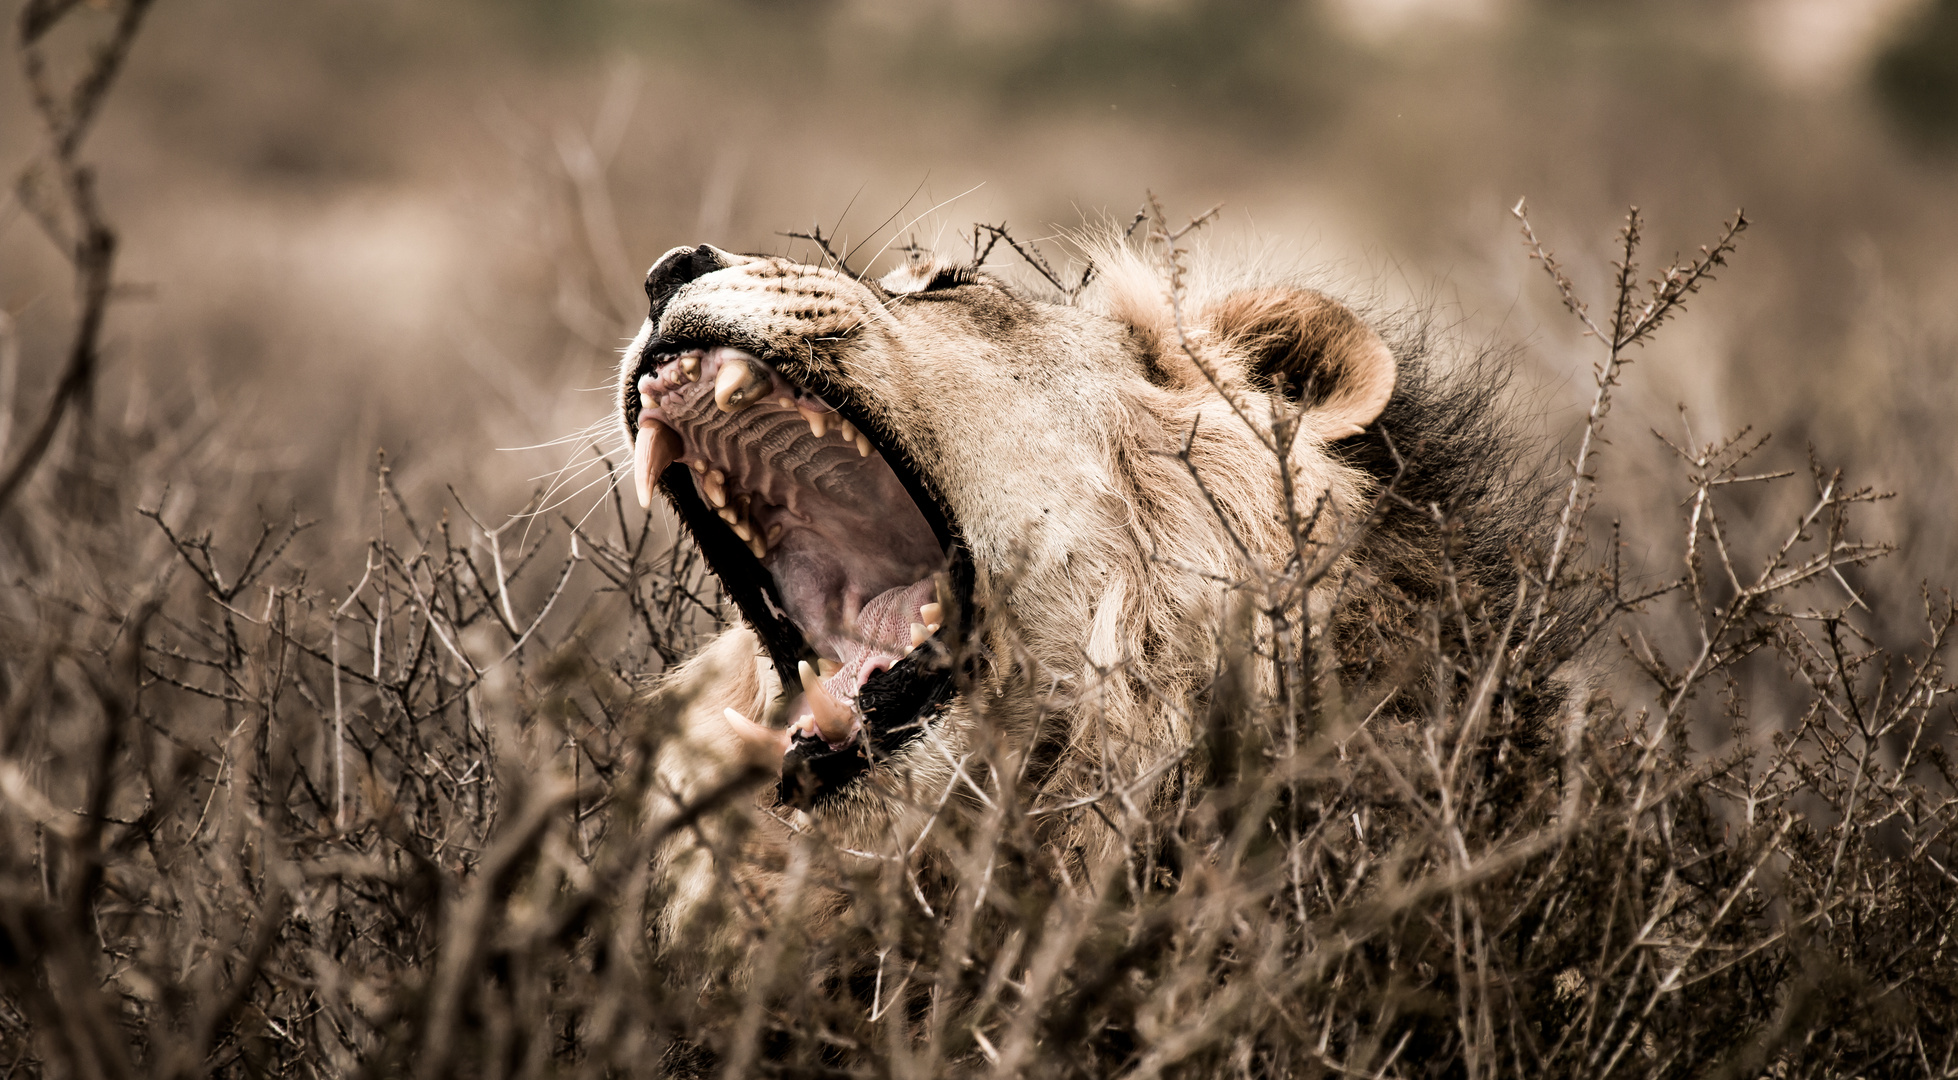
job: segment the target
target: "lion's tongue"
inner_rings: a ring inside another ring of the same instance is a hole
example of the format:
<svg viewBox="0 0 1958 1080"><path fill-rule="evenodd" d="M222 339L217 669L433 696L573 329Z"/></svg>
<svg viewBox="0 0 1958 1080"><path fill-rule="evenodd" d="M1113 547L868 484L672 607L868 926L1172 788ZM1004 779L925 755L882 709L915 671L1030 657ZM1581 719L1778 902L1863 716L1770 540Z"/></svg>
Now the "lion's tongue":
<svg viewBox="0 0 1958 1080"><path fill-rule="evenodd" d="M880 671L888 669L912 649L910 625L919 620L919 608L935 599L933 580L926 578L910 585L893 588L867 601L858 612L855 633L833 642L838 652L839 669L824 681L825 688L840 700L853 700L862 685Z"/></svg>

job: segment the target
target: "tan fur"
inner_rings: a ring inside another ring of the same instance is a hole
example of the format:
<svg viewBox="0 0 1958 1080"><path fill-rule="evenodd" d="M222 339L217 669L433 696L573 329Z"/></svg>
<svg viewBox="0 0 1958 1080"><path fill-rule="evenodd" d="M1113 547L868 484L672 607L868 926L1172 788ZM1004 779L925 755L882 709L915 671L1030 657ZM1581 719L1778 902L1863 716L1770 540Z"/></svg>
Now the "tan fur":
<svg viewBox="0 0 1958 1080"><path fill-rule="evenodd" d="M1288 462L1301 516L1324 504L1313 537L1325 542L1368 511L1371 481L1327 452L1328 443L1358 431L1378 415L1395 383L1394 360L1378 336L1346 308L1317 292L1277 286L1210 291L1199 283L1174 306L1161 267L1117 244L1095 251L1099 282L1072 306L1032 302L985 278L966 298L932 299L933 264L914 260L876 293L837 271L717 252L729 265L681 286L647 334L715 333L770 357L787 376L815 391L842 386L880 425L886 452L913 462L943 497L972 553L987 656L977 692L959 697L921 739L812 815L771 807L772 793L662 854L671 897L661 917L664 941L732 945L734 934L713 935L726 901L708 902L728 880L761 899L779 884L762 866L780 866L791 829L810 828L843 847L878 847L894 829L912 829L956 780L954 765L983 731L1025 751L1038 723L1060 749L1037 779L1057 799L1087 793L1105 766L1118 782L1139 776L1190 746L1192 709L1216 676L1232 597L1226 585L1283 565L1294 551L1277 460L1266 445L1292 391L1304 409ZM680 716L680 735L664 745L656 768L671 799L683 804L730 770L739 752L721 714L729 706L760 717L781 688L752 631L738 626L659 685L654 705ZM1086 816L1057 830L1054 847L1087 866L1120 853L1123 839ZM1325 633L1333 600L1330 584L1309 600L1311 623Z"/></svg>

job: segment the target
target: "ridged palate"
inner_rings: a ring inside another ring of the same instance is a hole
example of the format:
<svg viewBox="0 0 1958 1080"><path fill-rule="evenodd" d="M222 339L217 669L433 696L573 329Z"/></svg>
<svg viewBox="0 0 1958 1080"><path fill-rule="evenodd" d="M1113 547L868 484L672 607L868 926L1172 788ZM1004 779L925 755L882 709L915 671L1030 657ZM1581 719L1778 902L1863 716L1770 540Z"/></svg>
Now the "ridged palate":
<svg viewBox="0 0 1958 1080"><path fill-rule="evenodd" d="M822 663L802 673L805 706L790 728L839 747L853 738L860 722L853 703L862 684L937 632L941 617L933 574L942 566L945 553L900 480L869 441L823 401L796 388L759 360L737 349L721 347L666 358L639 379L641 440L650 435L676 450L648 460L683 462L703 499L775 578L780 601ZM776 747L780 737L757 728L747 732ZM730 719L739 735L752 723Z"/></svg>

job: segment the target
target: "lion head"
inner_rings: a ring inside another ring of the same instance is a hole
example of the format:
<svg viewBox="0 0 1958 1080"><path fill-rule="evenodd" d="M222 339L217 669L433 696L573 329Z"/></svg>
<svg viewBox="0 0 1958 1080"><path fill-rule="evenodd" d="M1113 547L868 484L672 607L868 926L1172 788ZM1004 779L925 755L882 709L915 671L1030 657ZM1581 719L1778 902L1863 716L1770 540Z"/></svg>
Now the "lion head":
<svg viewBox="0 0 1958 1080"><path fill-rule="evenodd" d="M1379 335L1345 306L1306 288L1267 287L1170 293L1157 266L1115 244L1097 253L1098 284L1074 303L1041 302L976 269L919 255L878 282L780 257L739 255L705 245L670 250L646 276L650 314L621 366L621 415L633 441L632 476L642 502L664 495L739 608L745 624L668 682L687 696L695 741L780 762L779 800L831 820L874 820L889 813L894 793L948 773L976 725L1039 745L1048 771L1091 738L1123 748L1136 765L1187 740L1184 703L1214 676L1228 592L1253 563L1275 568L1300 554L1302 522L1327 559L1351 559L1322 541L1369 511L1377 480L1336 450L1379 418L1396 386L1396 360ZM1323 627L1332 587L1300 602Z"/></svg>

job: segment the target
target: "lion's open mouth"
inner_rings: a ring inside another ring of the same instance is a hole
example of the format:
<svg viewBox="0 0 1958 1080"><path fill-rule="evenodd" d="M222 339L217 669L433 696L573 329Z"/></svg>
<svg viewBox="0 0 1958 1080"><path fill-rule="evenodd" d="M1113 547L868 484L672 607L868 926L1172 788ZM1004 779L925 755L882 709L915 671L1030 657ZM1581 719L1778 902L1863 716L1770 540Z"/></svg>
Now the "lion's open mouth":
<svg viewBox="0 0 1958 1080"><path fill-rule="evenodd" d="M806 806L852 782L873 760L907 744L949 696L952 672L942 630L969 595L969 573L958 573L955 537L914 476L894 468L847 402L833 403L792 383L767 363L740 349L719 345L649 355L640 365L633 474L642 502L649 502L654 485L665 487L715 570L761 635L791 692L781 794L785 802Z"/></svg>

